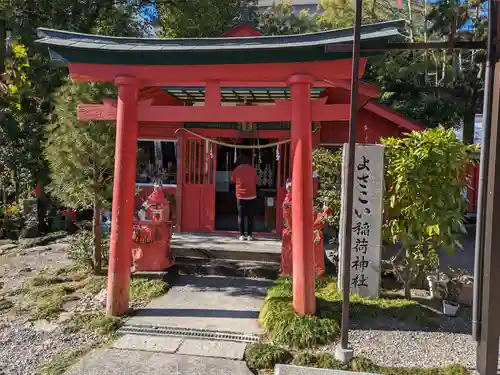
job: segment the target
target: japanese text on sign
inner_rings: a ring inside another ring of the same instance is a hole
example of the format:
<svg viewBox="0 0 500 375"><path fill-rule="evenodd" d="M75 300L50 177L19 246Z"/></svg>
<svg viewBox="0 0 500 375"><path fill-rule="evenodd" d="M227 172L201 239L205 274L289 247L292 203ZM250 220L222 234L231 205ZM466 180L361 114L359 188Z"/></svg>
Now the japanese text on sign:
<svg viewBox="0 0 500 375"><path fill-rule="evenodd" d="M381 231L382 219L383 177L383 145L356 145L353 208L351 234L350 287L353 292L370 297L379 297L380 272ZM347 166L344 161L344 178L347 174ZM347 144L344 148L344 157L347 153ZM341 208L345 210L344 203Z"/></svg>

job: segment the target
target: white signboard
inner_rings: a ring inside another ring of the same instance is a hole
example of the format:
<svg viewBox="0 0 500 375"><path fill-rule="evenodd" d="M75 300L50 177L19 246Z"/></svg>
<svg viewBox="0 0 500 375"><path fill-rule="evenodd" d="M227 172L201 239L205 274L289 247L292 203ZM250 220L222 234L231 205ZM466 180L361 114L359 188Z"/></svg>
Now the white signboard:
<svg viewBox="0 0 500 375"><path fill-rule="evenodd" d="M350 287L352 292L368 297L378 298L380 286L380 270L382 223L382 219L384 179L384 145L356 145L355 158L354 190L351 237ZM347 173L347 153L348 145L344 143L343 155L341 222L340 234L343 233L344 224L343 219L345 212L345 188ZM342 270L339 266L339 287L342 279ZM340 242L340 251L342 251L342 244L343 240L341 235ZM342 254L340 254L340 264L342 264Z"/></svg>

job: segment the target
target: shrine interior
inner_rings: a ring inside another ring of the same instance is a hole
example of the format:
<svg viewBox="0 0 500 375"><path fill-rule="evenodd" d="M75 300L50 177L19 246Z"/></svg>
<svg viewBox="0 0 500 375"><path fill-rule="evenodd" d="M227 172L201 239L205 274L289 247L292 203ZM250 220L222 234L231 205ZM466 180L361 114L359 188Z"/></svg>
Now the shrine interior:
<svg viewBox="0 0 500 375"><path fill-rule="evenodd" d="M215 217L215 229L219 231L228 231L232 232L238 230L238 216L234 186L230 182L231 173L236 167L236 160L242 152L250 158L258 173L259 181L254 209L254 223L253 228L254 232L271 233L276 232L276 219L277 177L278 163L276 153L276 147L271 147L258 149L257 146L271 143L275 140L242 138L239 145L255 145L256 149L239 149L218 145L217 150ZM223 140L228 143L234 143L234 140Z"/></svg>

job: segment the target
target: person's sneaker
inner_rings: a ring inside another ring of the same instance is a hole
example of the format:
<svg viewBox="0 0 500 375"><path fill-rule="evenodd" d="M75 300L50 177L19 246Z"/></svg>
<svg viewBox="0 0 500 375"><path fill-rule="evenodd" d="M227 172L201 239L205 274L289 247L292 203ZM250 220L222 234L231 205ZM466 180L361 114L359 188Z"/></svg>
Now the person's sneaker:
<svg viewBox="0 0 500 375"><path fill-rule="evenodd" d="M249 241L253 241L253 237L252 236L248 236L247 239Z"/></svg>
<svg viewBox="0 0 500 375"><path fill-rule="evenodd" d="M246 239L245 236L240 236L239 239L240 241L244 241Z"/></svg>

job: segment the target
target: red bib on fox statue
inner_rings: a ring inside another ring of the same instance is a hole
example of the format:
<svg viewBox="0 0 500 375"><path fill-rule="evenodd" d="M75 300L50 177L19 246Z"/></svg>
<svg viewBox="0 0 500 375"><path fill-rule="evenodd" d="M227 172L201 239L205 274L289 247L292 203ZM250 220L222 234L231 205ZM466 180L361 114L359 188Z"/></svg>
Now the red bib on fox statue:
<svg viewBox="0 0 500 375"><path fill-rule="evenodd" d="M282 246L280 274L284 276L289 276L293 274L292 247L292 216L291 209L292 205L291 182L289 178L286 183L286 188L287 192L282 207L283 213ZM313 248L314 254L314 259L316 274L318 277L322 277L325 273L325 267L323 243L323 229L326 225L326 218L331 212L330 208L326 208L321 212L314 212L314 224L313 222L314 240Z"/></svg>

